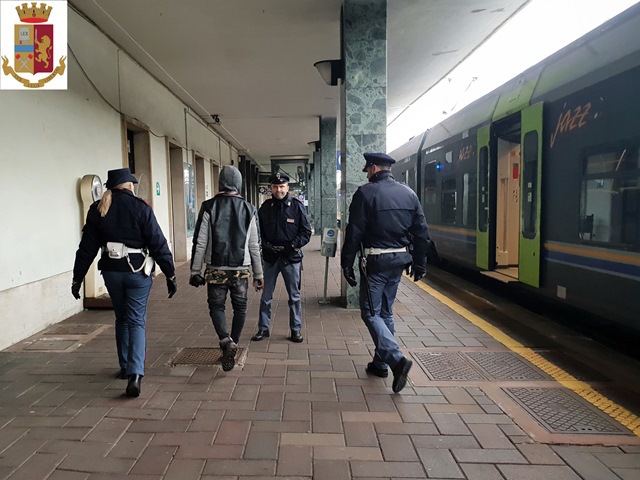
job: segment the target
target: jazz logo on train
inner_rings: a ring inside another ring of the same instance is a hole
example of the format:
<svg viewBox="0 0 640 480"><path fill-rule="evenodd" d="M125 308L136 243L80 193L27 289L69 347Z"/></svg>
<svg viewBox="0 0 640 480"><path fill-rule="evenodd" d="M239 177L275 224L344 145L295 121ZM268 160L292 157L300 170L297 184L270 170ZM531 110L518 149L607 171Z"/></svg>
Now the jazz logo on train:
<svg viewBox="0 0 640 480"><path fill-rule="evenodd" d="M0 1L0 55L2 74L0 78L0 89L5 90L44 89L67 90L66 58L67 52L67 1L53 1L49 4L30 2L30 4L10 1Z"/></svg>

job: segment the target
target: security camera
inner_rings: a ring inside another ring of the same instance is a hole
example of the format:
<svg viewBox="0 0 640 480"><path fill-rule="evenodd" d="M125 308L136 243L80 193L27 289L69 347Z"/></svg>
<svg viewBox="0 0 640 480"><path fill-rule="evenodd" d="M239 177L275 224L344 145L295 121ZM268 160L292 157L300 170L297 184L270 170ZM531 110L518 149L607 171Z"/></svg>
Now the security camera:
<svg viewBox="0 0 640 480"><path fill-rule="evenodd" d="M211 116L213 123L218 124L220 123L220 119L218 115L211 115Z"/></svg>

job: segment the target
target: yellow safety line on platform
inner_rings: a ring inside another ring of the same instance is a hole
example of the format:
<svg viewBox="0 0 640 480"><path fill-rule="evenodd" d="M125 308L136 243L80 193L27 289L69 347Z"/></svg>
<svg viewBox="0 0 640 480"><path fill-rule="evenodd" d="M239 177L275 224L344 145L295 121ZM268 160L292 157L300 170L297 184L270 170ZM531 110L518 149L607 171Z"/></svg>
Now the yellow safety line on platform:
<svg viewBox="0 0 640 480"><path fill-rule="evenodd" d="M519 355L553 378L562 385L574 392L633 432L636 436L640 437L640 418L628 410L612 401L595 390L588 384L575 378L567 372L553 364L531 349L521 344L502 331L436 290L422 282L416 282L418 286L433 297L453 310L511 350Z"/></svg>

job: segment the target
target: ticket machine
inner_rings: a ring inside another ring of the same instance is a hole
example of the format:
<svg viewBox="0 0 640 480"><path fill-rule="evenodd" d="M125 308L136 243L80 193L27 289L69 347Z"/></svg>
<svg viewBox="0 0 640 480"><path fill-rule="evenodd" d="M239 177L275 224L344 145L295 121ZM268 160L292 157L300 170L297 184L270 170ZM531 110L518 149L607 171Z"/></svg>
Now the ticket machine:
<svg viewBox="0 0 640 480"><path fill-rule="evenodd" d="M96 256L84 279L84 308L112 308L111 300L108 294L102 277L97 268L99 256ZM86 220L87 213L91 204L98 200L102 197L103 188L100 176L90 174L85 176L81 179L80 186L80 192L83 210L83 221Z"/></svg>

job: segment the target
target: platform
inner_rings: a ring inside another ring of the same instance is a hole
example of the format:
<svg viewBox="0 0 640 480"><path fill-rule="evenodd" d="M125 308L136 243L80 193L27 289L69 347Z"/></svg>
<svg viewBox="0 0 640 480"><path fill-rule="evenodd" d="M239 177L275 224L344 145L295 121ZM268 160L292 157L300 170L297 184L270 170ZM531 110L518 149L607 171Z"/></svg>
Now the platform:
<svg viewBox="0 0 640 480"><path fill-rule="evenodd" d="M178 266L178 294L169 301L162 275L153 286L148 313L146 373L139 399L122 398L126 381L114 379L117 369L112 310L87 310L0 353L0 479L101 480L129 478L134 480L253 479L272 477L328 479L411 478L489 480L640 479L639 370L636 363L568 331L528 318L526 313L497 299L480 300L472 291L447 293L442 283L429 280L419 285L403 277L395 307L397 339L414 362L409 384L399 395L391 392L391 380L368 376L364 369L371 356L372 342L358 312L339 306L339 259L330 260L329 295L335 301L321 306L325 259L321 256L317 236L305 250L303 278L303 344L289 343L287 294L279 278L274 300L274 319L271 338L258 342L248 342L257 325L258 296L252 291L237 367L227 374L220 369L217 343L208 314L205 289L188 286L188 265Z"/></svg>

